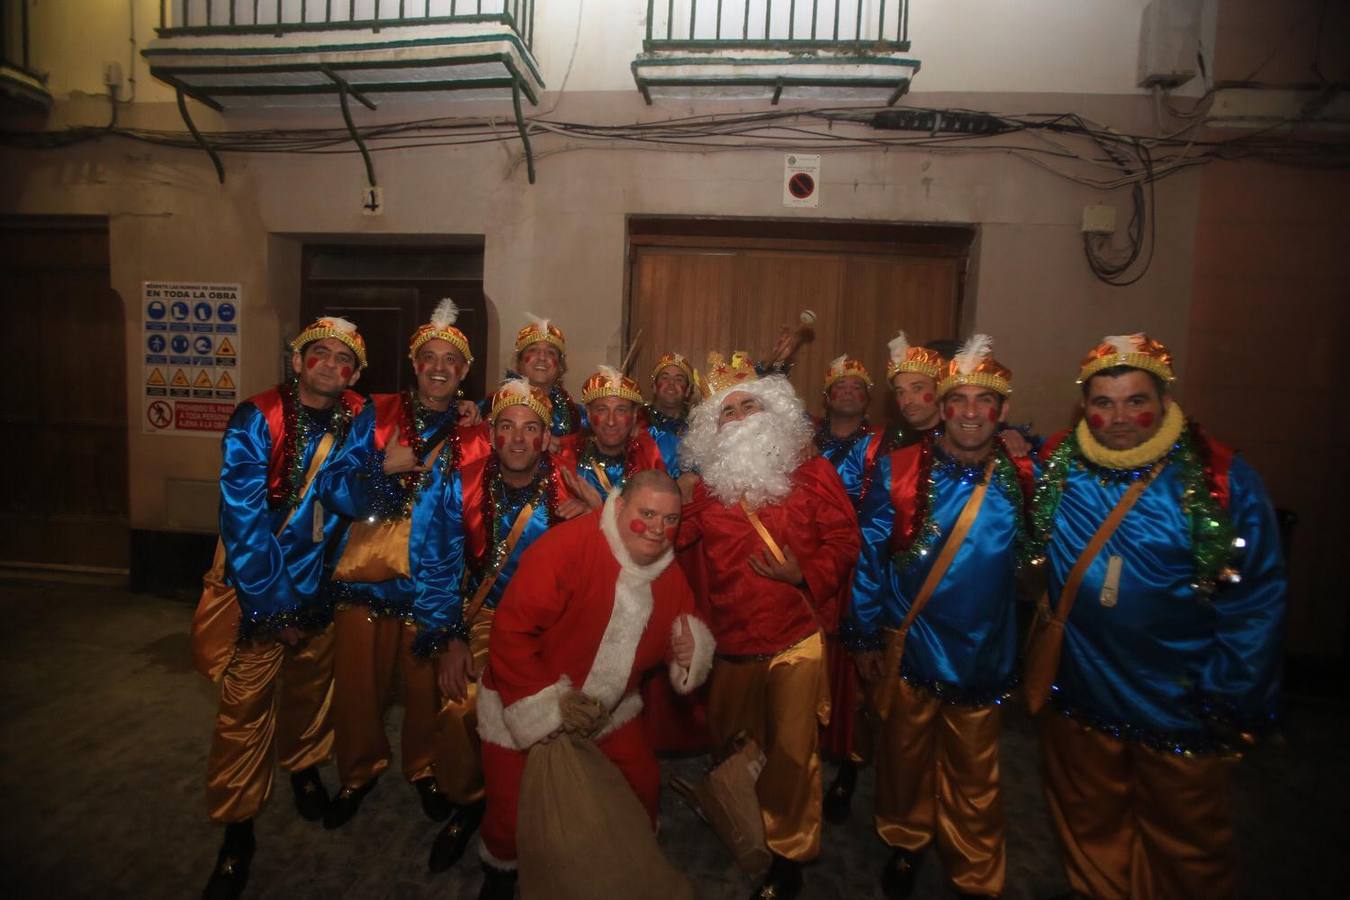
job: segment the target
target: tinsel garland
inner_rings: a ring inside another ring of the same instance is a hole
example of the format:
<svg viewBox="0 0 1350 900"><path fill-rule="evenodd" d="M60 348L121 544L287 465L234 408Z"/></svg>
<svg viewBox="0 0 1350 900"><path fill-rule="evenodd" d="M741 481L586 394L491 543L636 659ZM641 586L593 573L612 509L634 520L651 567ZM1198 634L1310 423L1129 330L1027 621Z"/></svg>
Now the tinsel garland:
<svg viewBox="0 0 1350 900"><path fill-rule="evenodd" d="M1189 424L1167 454L1168 464L1179 468L1183 488L1182 503L1189 521L1194 562L1194 589L1204 593L1213 592L1219 580L1236 580L1235 552L1239 545L1230 518L1222 507L1210 462L1207 443L1195 424ZM1133 482L1147 475L1153 464L1127 469L1112 469L1094 464L1083 456L1074 433L1069 432L1046 463L1032 502L1031 515L1032 556L1042 561L1053 533L1053 523L1070 474L1075 469L1088 472L1105 485Z"/></svg>
<svg viewBox="0 0 1350 900"><path fill-rule="evenodd" d="M420 403L413 391L407 390L401 393L399 432L407 437L409 446L420 463L429 449L424 433L431 429L433 419L455 414L454 407L446 411L431 410ZM404 518L410 517L418 495L431 481L432 470L424 472L408 472L397 476L402 485L403 497L400 515ZM460 437L458 429L453 429L448 435L436 461L441 468L443 478L458 469L460 461Z"/></svg>
<svg viewBox="0 0 1350 900"><path fill-rule="evenodd" d="M1118 740L1140 743L1158 751L1188 758L1206 755L1240 755L1254 739L1271 731L1280 719L1274 712L1255 721L1229 716L1230 711L1217 709L1196 698L1193 711L1197 718L1198 730L1179 732L1162 731L1132 724L1075 707L1065 700L1057 684L1051 687L1051 699L1058 714Z"/></svg>
<svg viewBox="0 0 1350 900"><path fill-rule="evenodd" d="M951 682L934 679L921 678L912 672L902 659L900 677L913 688L946 704L966 708L980 708L1001 704L1011 696L1020 682L1020 677L1015 671L1002 684L967 687L963 687Z"/></svg>
<svg viewBox="0 0 1350 900"><path fill-rule="evenodd" d="M919 470L915 488L916 498L914 514L897 544L895 562L897 568L904 569L928 554L943 534L940 524L931 518L931 512L936 502L936 486L934 472L935 439L928 439L922 445ZM1016 528L1014 550L1019 567L1029 559L1030 545L1025 525L1026 496L1022 488L1015 465L1000 446L993 448L995 463L992 480L1019 513L1015 518ZM965 465L943 454L935 464L939 474L954 476L965 482L977 483L982 480L985 463Z"/></svg>
<svg viewBox="0 0 1350 900"><path fill-rule="evenodd" d="M644 408L648 419L651 425L661 431L670 432L678 436L684 435L688 427L687 417L671 417L650 404L645 404Z"/></svg>
<svg viewBox="0 0 1350 900"><path fill-rule="evenodd" d="M514 524L512 505L508 503L507 486L501 478L497 457L495 453L488 458L483 475L485 488L481 493L483 507L482 516L489 532L482 558L476 561L476 566L483 574L478 583L490 573L499 571L506 561L505 539ZM549 524L557 521L556 496L551 488L554 479L552 462L549 453L541 453L535 475L528 488L529 498L526 502L538 508L542 501L547 506ZM525 503L516 508L523 509Z"/></svg>
<svg viewBox="0 0 1350 900"><path fill-rule="evenodd" d="M559 380L550 387L549 394L552 410L551 432L556 436L560 437L575 432L579 425L571 397Z"/></svg>
<svg viewBox="0 0 1350 900"><path fill-rule="evenodd" d="M883 430L871 436L870 440L881 442L875 453L869 453L870 445L864 448L864 457L858 497L855 503L855 508L860 508L863 501L867 496L870 490L877 464L885 456L899 447L900 433L897 429L889 431Z"/></svg>
<svg viewBox="0 0 1350 900"><path fill-rule="evenodd" d="M927 553L932 544L941 535L940 527L929 519L929 514L935 498L931 475L933 460L933 444L931 440L926 440L921 444L916 483L913 515L895 533L893 539L893 549L896 565L903 568Z"/></svg>
<svg viewBox="0 0 1350 900"><path fill-rule="evenodd" d="M257 611L243 613L239 624L238 639L240 643L270 637L287 628L294 628L307 633L316 633L326 628L333 618L333 605L322 597L315 602L292 609L269 613Z"/></svg>
<svg viewBox="0 0 1350 900"><path fill-rule="evenodd" d="M298 378L292 378L280 386L279 390L282 406L283 431L281 476L278 483L269 487L269 506L273 509L292 509L299 501L305 473L303 449L313 422L298 398ZM345 393L336 400L327 429L340 441L345 435L353 417L353 412Z"/></svg>
<svg viewBox="0 0 1350 900"><path fill-rule="evenodd" d="M623 472L620 479L612 482L613 491L619 491L630 476L636 471L638 454L642 448L634 436L626 444L623 459ZM614 462L617 458L608 456L600 452L593 437L587 440L580 456L577 467L579 473L595 464L604 470L606 462Z"/></svg>
<svg viewBox="0 0 1350 900"><path fill-rule="evenodd" d="M847 436L841 438L834 435L831 430L831 418L827 413L817 427L813 439L817 450L822 454L827 454L834 451L848 451L860 440L870 435L870 424L865 416L857 428Z"/></svg>
<svg viewBox="0 0 1350 900"><path fill-rule="evenodd" d="M363 606L372 620L379 618L399 618L406 624L414 624L412 595L389 597L374 590L370 583L359 583L327 581L323 590L326 601L337 609L344 609L356 606Z"/></svg>

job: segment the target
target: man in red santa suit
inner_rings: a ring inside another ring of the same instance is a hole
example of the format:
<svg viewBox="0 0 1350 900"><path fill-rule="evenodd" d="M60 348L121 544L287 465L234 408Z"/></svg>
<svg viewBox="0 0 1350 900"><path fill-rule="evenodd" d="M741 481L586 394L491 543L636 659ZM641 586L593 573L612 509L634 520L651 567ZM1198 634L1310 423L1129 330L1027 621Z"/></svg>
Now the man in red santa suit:
<svg viewBox="0 0 1350 900"><path fill-rule="evenodd" d="M719 649L709 692L708 722L719 744L745 730L760 743L768 759L756 786L773 865L753 897L789 900L801 891L800 865L819 855L822 808L818 726L828 723L830 707L823 635L838 624L837 602L859 556L860 538L855 512L835 468L811 447L812 427L792 386L783 375L758 378L747 356L737 352L728 366L719 355L710 355L706 384L711 394L693 410L681 452L682 467L701 473L685 509L678 542L682 548L702 539L707 569L708 609Z"/></svg>
<svg viewBox="0 0 1350 900"><path fill-rule="evenodd" d="M637 472L596 511L550 529L525 552L494 617L487 667L478 694L478 715L488 808L480 831L486 880L479 898L512 898L516 879L516 813L521 779L530 747L561 732L564 706L580 693L604 706L610 721L594 737L598 747L623 774L656 822L660 770L640 719L642 701L637 689L643 674L667 661L672 685L684 694L700 686L711 669L714 645L710 629L694 614L694 598L680 567L672 566L673 540L680 524L681 499L675 483L661 469Z"/></svg>

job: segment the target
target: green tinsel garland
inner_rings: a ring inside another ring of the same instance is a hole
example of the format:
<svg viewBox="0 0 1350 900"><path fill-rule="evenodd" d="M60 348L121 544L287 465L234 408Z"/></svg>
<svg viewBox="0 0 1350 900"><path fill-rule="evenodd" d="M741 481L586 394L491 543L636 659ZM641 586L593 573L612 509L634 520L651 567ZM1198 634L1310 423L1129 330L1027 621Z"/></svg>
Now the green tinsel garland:
<svg viewBox="0 0 1350 900"><path fill-rule="evenodd" d="M1211 593L1220 580L1236 580L1234 561L1236 534L1229 517L1218 501L1212 486L1212 475L1198 449L1202 440L1189 425L1168 453L1169 465L1179 467L1183 486L1183 502L1190 524L1195 570L1194 586L1201 592ZM1070 431L1046 463L1033 498L1030 517L1032 546L1036 560L1042 562L1052 534L1054 521L1070 472L1075 468L1097 473L1103 481L1144 477L1151 466L1127 471L1105 470L1082 457L1076 436Z"/></svg>

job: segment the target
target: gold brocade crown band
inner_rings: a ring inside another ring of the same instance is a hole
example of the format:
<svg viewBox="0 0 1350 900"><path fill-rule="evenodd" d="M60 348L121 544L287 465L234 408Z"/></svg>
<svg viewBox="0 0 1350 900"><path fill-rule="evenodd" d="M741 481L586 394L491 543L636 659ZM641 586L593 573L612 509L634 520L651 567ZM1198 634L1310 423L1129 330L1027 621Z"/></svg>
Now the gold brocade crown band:
<svg viewBox="0 0 1350 900"><path fill-rule="evenodd" d="M327 339L335 339L347 346L356 357L359 369L364 369L367 365L367 355L364 341L354 325L346 320L338 317L321 317L304 329L290 344L292 351L298 353L303 352L304 347L316 341Z"/></svg>
<svg viewBox="0 0 1350 900"><path fill-rule="evenodd" d="M694 380L692 367L686 358L679 353L671 352L663 355L657 362L651 372L650 381L654 384L660 373L665 369L673 366L682 371L688 381L692 384Z"/></svg>
<svg viewBox="0 0 1350 900"><path fill-rule="evenodd" d="M540 317L531 316L531 321L519 330L514 345L515 354L519 355L531 344L542 342L547 343L557 348L560 354L566 356L566 344L565 337L562 331L548 320Z"/></svg>
<svg viewBox="0 0 1350 900"><path fill-rule="evenodd" d="M617 370L607 366L601 366L599 370L588 379L583 386L581 398L584 405L596 400L609 397L615 397L640 404L644 401L637 383Z"/></svg>
<svg viewBox="0 0 1350 900"><path fill-rule="evenodd" d="M1169 383L1176 379L1172 367L1173 357L1164 344L1140 332L1135 334L1107 336L1085 356L1081 363L1077 383L1082 384L1099 372L1119 366L1134 368L1148 372Z"/></svg>
<svg viewBox="0 0 1350 900"><path fill-rule="evenodd" d="M501 412L512 406L523 406L534 412L546 425L551 419L552 405L546 394L540 389L529 384L523 379L513 379L502 386L493 397L490 418L494 423Z"/></svg>
<svg viewBox="0 0 1350 900"><path fill-rule="evenodd" d="M944 360L937 352L920 347L910 349L908 357L899 362L890 362L887 367L887 380L893 380L897 375L907 373L924 375L936 380L941 377L944 366Z"/></svg>
<svg viewBox="0 0 1350 900"><path fill-rule="evenodd" d="M989 389L1006 397L1012 393L1012 372L993 357L993 338L986 334L974 334L961 346L947 365L945 375L938 384L938 396L942 396L954 389L968 385Z"/></svg>
<svg viewBox="0 0 1350 900"><path fill-rule="evenodd" d="M873 387L873 381L865 366L859 361L846 355L835 359L826 370L824 382L824 391L828 393L831 387L838 381L847 377L859 378L869 390Z"/></svg>
<svg viewBox="0 0 1350 900"><path fill-rule="evenodd" d="M902 330L888 344L887 379L889 383L898 375L904 373L922 374L936 380L942 377L946 364L938 352L922 346L910 345L906 332Z"/></svg>
<svg viewBox="0 0 1350 900"><path fill-rule="evenodd" d="M938 395L942 396L956 388L969 385L986 388L1007 396L1011 394L1012 388L1009 380L999 375L986 372L974 372L969 374L951 373L941 380L938 385Z"/></svg>
<svg viewBox="0 0 1350 900"><path fill-rule="evenodd" d="M409 358L415 360L417 352L424 344L432 340L443 340L455 347L464 357L468 364L472 365L474 358L470 350L467 336L457 328L453 326L438 327L429 323L420 327L414 334L410 342Z"/></svg>

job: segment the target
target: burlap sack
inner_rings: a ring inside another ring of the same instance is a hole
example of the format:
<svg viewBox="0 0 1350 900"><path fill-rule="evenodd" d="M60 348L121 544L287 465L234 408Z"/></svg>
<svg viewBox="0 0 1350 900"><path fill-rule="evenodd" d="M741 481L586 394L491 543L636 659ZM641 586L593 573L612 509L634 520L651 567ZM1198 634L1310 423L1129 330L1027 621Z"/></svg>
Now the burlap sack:
<svg viewBox="0 0 1350 900"><path fill-rule="evenodd" d="M565 900L692 900L694 894L689 880L669 864L659 848L647 812L620 771L604 755L590 739L569 732L530 749L520 788L517 833L519 878L522 899Z"/></svg>

